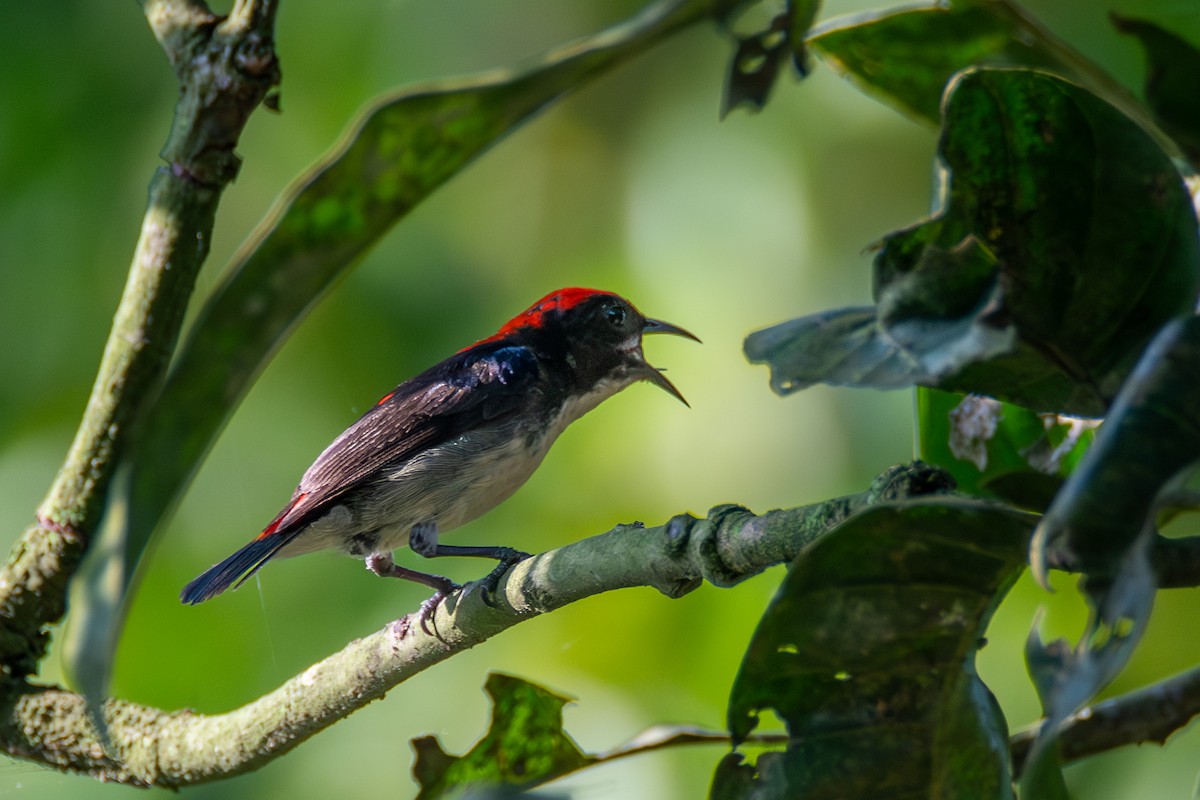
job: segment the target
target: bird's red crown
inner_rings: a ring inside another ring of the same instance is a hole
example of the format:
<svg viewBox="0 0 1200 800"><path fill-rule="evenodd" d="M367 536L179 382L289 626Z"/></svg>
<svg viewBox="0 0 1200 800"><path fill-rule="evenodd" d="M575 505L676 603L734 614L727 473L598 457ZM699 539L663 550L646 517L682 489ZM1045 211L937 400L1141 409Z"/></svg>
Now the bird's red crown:
<svg viewBox="0 0 1200 800"><path fill-rule="evenodd" d="M568 287L551 292L503 325L496 333L477 342L464 350L503 338L525 328L538 328L543 326L548 314L561 314L596 296L617 296L610 292L586 288Z"/></svg>
<svg viewBox="0 0 1200 800"><path fill-rule="evenodd" d="M611 292L585 288L564 288L550 293L535 303L525 311L513 318L499 329L496 336L504 336L526 327L538 328L542 326L547 315L552 313L561 314L593 297L600 295L613 296Z"/></svg>

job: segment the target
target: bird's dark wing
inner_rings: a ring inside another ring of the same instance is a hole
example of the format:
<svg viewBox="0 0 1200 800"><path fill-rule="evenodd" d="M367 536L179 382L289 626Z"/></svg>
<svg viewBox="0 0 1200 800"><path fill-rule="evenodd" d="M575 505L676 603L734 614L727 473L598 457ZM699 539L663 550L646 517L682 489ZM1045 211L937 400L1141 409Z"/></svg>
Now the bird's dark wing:
<svg viewBox="0 0 1200 800"><path fill-rule="evenodd" d="M540 374L537 355L527 347L487 341L461 352L397 387L339 436L306 471L290 502L264 530L262 536L288 530L297 524L308 521L349 490L356 487L387 464L400 464L419 452L445 442L477 426L515 412L530 399L530 387Z"/></svg>

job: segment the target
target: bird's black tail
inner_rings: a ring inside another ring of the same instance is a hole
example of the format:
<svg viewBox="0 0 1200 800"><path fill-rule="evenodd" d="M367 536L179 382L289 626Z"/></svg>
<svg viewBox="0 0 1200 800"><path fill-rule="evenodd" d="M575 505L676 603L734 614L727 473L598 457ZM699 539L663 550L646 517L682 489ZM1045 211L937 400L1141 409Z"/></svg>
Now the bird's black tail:
<svg viewBox="0 0 1200 800"><path fill-rule="evenodd" d="M293 536L272 533L255 539L227 558L209 569L185 586L180 595L181 602L188 604L197 604L212 598L234 585L239 585L252 575L284 546L292 540Z"/></svg>

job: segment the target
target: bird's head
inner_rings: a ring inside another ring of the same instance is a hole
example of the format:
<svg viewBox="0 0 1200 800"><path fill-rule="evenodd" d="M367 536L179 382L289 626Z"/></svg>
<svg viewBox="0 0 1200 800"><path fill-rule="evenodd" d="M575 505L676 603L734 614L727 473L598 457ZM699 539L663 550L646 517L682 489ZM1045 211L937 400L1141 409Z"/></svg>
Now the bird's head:
<svg viewBox="0 0 1200 800"><path fill-rule="evenodd" d="M503 326L496 336L525 335L535 336L548 348L558 350L575 376L577 385L591 389L608 380L615 390L642 379L653 383L687 404L681 393L661 372L646 361L642 348L642 338L645 334L666 333L701 341L688 331L666 322L645 317L627 300L610 292L579 288L564 288L549 294Z"/></svg>

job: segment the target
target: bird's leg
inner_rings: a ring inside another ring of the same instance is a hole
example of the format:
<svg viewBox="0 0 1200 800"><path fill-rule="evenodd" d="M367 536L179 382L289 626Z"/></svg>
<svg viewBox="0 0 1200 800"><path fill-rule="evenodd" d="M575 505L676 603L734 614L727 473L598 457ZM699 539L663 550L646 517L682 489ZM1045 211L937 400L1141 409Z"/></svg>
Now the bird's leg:
<svg viewBox="0 0 1200 800"><path fill-rule="evenodd" d="M388 552L378 552L367 555L365 561L367 569L381 577L399 578L419 583L434 589L436 593L422 603L418 611L418 619L423 630L428 634L433 635L428 625L434 614L437 606L446 596L460 587L445 577L412 570L395 564L392 554Z"/></svg>
<svg viewBox="0 0 1200 800"><path fill-rule="evenodd" d="M390 577L403 579L419 583L434 589L441 594L448 594L460 587L445 577L413 570L395 564L392 554L387 552L369 554L365 559L366 567L372 572L381 577Z"/></svg>
<svg viewBox="0 0 1200 800"><path fill-rule="evenodd" d="M439 544L436 523L429 522L415 524L410 533L409 543L414 552L427 558L446 556L462 556L492 558L500 562L490 573L481 580L482 598L488 606L494 605L492 599L500 579L511 566L530 557L530 554L509 547L497 546L460 546Z"/></svg>
<svg viewBox="0 0 1200 800"><path fill-rule="evenodd" d="M436 523L428 522L415 524L410 533L409 544L413 551L426 558L450 556L478 557L495 559L503 563L505 568L530 557L530 554L509 547L499 546L474 546L444 545L439 543Z"/></svg>

